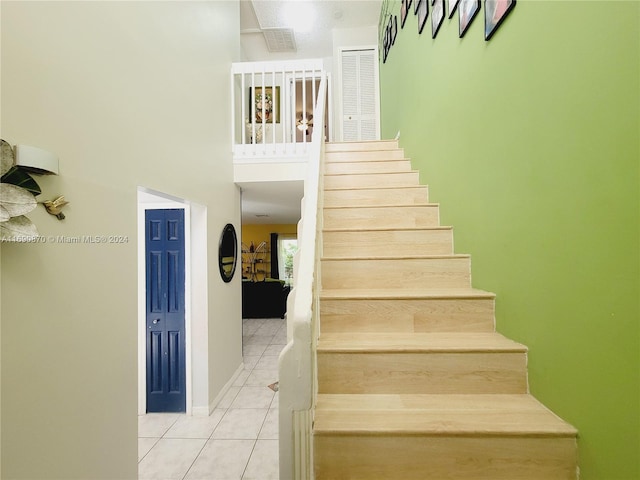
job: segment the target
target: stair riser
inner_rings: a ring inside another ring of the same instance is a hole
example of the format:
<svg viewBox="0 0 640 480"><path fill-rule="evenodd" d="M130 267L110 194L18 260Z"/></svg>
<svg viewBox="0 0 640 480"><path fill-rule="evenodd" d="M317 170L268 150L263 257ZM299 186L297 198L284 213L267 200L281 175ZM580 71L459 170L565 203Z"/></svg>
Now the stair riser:
<svg viewBox="0 0 640 480"><path fill-rule="evenodd" d="M505 353L500 352L438 353L337 353L317 351L319 393L361 394L517 394L527 393L526 353Z"/></svg>
<svg viewBox="0 0 640 480"><path fill-rule="evenodd" d="M393 150L398 149L398 144L397 140L383 140L379 141L354 142L336 143L325 143L325 152L337 152L358 151L389 150Z"/></svg>
<svg viewBox="0 0 640 480"><path fill-rule="evenodd" d="M439 436L433 437L389 435L369 436L359 436L315 435L314 439L315 473L316 480L370 479L403 480L445 479L454 480L576 480L577 448L575 438L477 437L451 437Z"/></svg>
<svg viewBox="0 0 640 480"><path fill-rule="evenodd" d="M361 299L320 300L321 331L334 333L345 332L363 333L368 332L415 332L419 333L440 332L493 332L495 328L495 299L399 299L395 300Z"/></svg>
<svg viewBox="0 0 640 480"><path fill-rule="evenodd" d="M323 202L325 207L332 207L392 205L406 205L423 204L428 202L428 189L426 186L418 187L402 188L402 187L379 189L334 190L328 190L324 192Z"/></svg>
<svg viewBox="0 0 640 480"><path fill-rule="evenodd" d="M367 161L404 160L404 149L394 149L392 150L380 150L362 151L344 152L346 151L329 152L325 150L325 163L334 162L346 162Z"/></svg>
<svg viewBox="0 0 640 480"><path fill-rule="evenodd" d="M334 260L322 259L322 286L326 289L397 289L401 291L407 289L430 289L471 288L470 260L467 256L458 258L414 259Z"/></svg>
<svg viewBox="0 0 640 480"><path fill-rule="evenodd" d="M448 255L453 254L453 233L451 229L436 229L432 230L401 230L379 231L329 232L323 232L323 255L330 257L362 257L373 256L388 257L396 255L400 252L408 252L429 255Z"/></svg>
<svg viewBox="0 0 640 480"><path fill-rule="evenodd" d="M356 229L379 228L400 228L432 227L439 226L439 205L432 205L414 206L336 208L325 208L323 213L324 229Z"/></svg>
<svg viewBox="0 0 640 480"><path fill-rule="evenodd" d="M324 189L336 189L341 188L345 189L356 188L368 188L398 186L408 186L419 185L419 172L411 172L374 174L342 175L326 175L324 178Z"/></svg>
<svg viewBox="0 0 640 480"><path fill-rule="evenodd" d="M325 164L325 174L352 174L375 173L384 173L411 172L411 162L408 160L396 160L394 161L358 162L334 162Z"/></svg>

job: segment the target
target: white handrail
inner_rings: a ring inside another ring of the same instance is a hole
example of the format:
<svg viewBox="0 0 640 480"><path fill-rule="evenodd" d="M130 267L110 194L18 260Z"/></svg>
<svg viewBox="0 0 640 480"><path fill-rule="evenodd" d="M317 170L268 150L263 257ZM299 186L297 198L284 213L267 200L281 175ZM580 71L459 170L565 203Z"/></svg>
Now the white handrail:
<svg viewBox="0 0 640 480"><path fill-rule="evenodd" d="M315 345L317 338L317 295L319 290L318 253L321 228L320 200L321 177L320 172L325 136L324 128L316 128L313 132L310 144L310 153L302 203L302 217L298 224L298 251L294 259L294 285L287 302L287 315L288 341L279 358L279 424L280 480L304 480L312 478L311 432L314 400L317 387L315 361ZM327 85L326 73L322 72L318 95L313 113L315 119L324 119Z"/></svg>

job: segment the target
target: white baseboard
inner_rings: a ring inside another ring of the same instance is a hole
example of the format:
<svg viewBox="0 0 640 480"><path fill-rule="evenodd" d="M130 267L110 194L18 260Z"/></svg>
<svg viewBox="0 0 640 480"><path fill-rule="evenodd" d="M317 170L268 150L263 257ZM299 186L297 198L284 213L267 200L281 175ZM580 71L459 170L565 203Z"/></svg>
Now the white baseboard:
<svg viewBox="0 0 640 480"><path fill-rule="evenodd" d="M210 404L209 406L192 406L192 416L209 416L224 397L226 395L230 388L244 369L244 363L241 363L238 368L229 380L224 386L219 393Z"/></svg>

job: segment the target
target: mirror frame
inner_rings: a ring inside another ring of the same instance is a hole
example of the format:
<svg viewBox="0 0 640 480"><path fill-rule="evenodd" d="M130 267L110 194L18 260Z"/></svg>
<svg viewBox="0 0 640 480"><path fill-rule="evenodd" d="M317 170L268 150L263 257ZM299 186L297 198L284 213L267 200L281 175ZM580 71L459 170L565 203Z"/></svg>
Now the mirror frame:
<svg viewBox="0 0 640 480"><path fill-rule="evenodd" d="M236 270L238 259L238 243L236 231L232 224L228 223L223 229L219 240L218 259L219 270L222 279L225 283L229 283L232 279ZM226 274L224 267L230 263L223 263L223 259L229 256L223 257L223 250L227 251L229 247L227 238L227 234L231 234L233 243L233 264L230 273Z"/></svg>

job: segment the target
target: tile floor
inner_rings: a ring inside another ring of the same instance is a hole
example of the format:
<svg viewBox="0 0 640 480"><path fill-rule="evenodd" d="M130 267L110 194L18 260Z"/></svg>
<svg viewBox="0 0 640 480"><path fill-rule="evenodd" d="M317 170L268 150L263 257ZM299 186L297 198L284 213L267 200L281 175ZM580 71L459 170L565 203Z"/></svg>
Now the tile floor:
<svg viewBox="0 0 640 480"><path fill-rule="evenodd" d="M178 414L151 414L139 416L138 435L138 478L142 480L263 480L278 479L278 394L267 386L277 381L277 367L278 355L286 343L286 325L283 319L244 319L243 324L243 343L244 369L210 417L197 417Z"/></svg>

